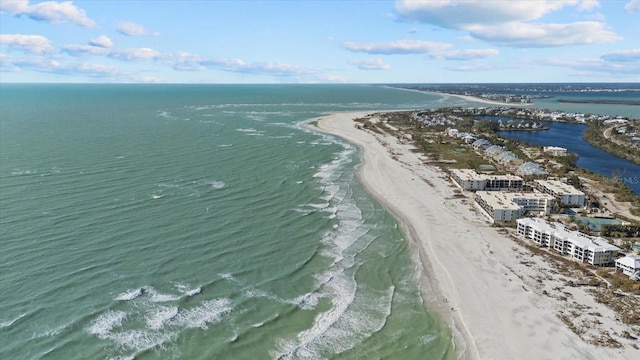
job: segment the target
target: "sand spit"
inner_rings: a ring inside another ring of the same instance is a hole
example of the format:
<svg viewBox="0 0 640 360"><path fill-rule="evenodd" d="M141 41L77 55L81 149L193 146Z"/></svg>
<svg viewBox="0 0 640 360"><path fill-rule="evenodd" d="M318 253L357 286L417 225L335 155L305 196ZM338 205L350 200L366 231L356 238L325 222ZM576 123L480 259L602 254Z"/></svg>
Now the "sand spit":
<svg viewBox="0 0 640 360"><path fill-rule="evenodd" d="M421 262L424 296L452 325L455 344L463 359L521 360L532 359L640 359L637 341L623 336L629 328L616 319L616 314L604 305L596 302L587 287L568 286L570 278L560 273L543 257L534 254L510 235L508 230L492 227L475 208L471 196L458 196L443 170L426 164L421 154L411 151L412 146L407 142L387 134L376 133L356 127L353 119L364 117L375 112L335 113L318 119L308 126L317 131L333 134L361 147L363 161L358 170L359 178L369 192L393 214L402 226ZM618 347L593 345L594 341L606 344L607 340Z"/></svg>

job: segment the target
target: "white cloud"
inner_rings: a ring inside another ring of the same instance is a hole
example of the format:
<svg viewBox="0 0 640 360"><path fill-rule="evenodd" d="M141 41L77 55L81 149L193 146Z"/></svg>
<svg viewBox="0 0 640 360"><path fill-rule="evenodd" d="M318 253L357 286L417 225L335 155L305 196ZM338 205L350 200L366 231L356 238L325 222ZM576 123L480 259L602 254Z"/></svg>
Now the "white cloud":
<svg viewBox="0 0 640 360"><path fill-rule="evenodd" d="M61 49L68 54L74 56L90 55L105 56L115 59L126 61L141 61L156 60L161 58L162 54L155 50L148 48L122 48L110 49L98 46L78 45L65 45Z"/></svg>
<svg viewBox="0 0 640 360"><path fill-rule="evenodd" d="M458 50L453 50L453 45L449 43L445 43L414 40L398 40L398 41L378 43L363 43L347 42L342 45L347 49L354 52L362 52L376 55L419 54L423 54L435 59L444 60L467 60L480 59L498 55L500 51L493 49L480 49ZM361 66L359 63L353 65ZM366 64L361 65L366 66Z"/></svg>
<svg viewBox="0 0 640 360"><path fill-rule="evenodd" d="M640 49L632 49L630 50L626 50L618 51L602 55L601 59L612 62L635 62L640 65Z"/></svg>
<svg viewBox="0 0 640 360"><path fill-rule="evenodd" d="M472 37L505 46L524 47L548 47L616 41L622 39L608 28L604 22L588 21L559 24L544 23L539 21L543 16L569 6L575 7L579 11L590 11L600 6L599 1L589 0L540 0L534 1L524 0L502 1L467 0L463 1L447 0L421 1L400 0L396 1L396 10L399 16L406 20L432 24L444 28L467 31Z"/></svg>
<svg viewBox="0 0 640 360"><path fill-rule="evenodd" d="M105 35L102 35L97 38L89 40L89 45L105 48L109 48L113 47L113 43L111 39Z"/></svg>
<svg viewBox="0 0 640 360"><path fill-rule="evenodd" d="M512 22L490 27L476 26L471 26L467 29L473 37L483 40L507 46L522 47L552 47L581 44L588 44L606 42L613 42L621 39L618 35L606 29L604 24L600 22L589 21L566 24L533 24Z"/></svg>
<svg viewBox="0 0 640 360"><path fill-rule="evenodd" d="M114 49L109 52L108 56L112 58L127 61L150 60L157 59L161 57L161 53L155 50L148 48L124 48L120 49Z"/></svg>
<svg viewBox="0 0 640 360"><path fill-rule="evenodd" d="M0 44L8 47L22 50L26 53L39 54L50 52L53 50L48 39L46 37L39 35L8 34L0 34Z"/></svg>
<svg viewBox="0 0 640 360"><path fill-rule="evenodd" d="M372 59L349 60L349 64L355 65L362 70L387 70L392 69L390 65L385 63L382 59L378 58Z"/></svg>
<svg viewBox="0 0 640 360"><path fill-rule="evenodd" d="M24 69L35 69L36 71L39 69L47 69L54 68L61 65L57 61L49 59L42 57L16 57L4 54L0 54L0 69L4 72L18 72Z"/></svg>
<svg viewBox="0 0 640 360"><path fill-rule="evenodd" d="M640 12L640 0L631 0L625 5L624 10L630 12Z"/></svg>
<svg viewBox="0 0 640 360"><path fill-rule="evenodd" d="M609 61L602 57L600 58L587 58L565 59L554 58L542 59L537 61L538 65L566 68L570 71L577 72L581 72L591 74L605 74L614 76L617 75L640 75L640 62L634 61L625 62Z"/></svg>
<svg viewBox="0 0 640 360"><path fill-rule="evenodd" d="M88 18L84 10L77 7L70 1L62 2L51 1L43 2L33 5L29 5L29 0L3 0L0 4L0 11L6 12L16 16L24 15L34 20L52 23L70 23L89 28L97 27L94 21Z"/></svg>
<svg viewBox="0 0 640 360"><path fill-rule="evenodd" d="M499 54L499 51L495 49L469 49L465 50L459 50L444 52L443 54L435 55L434 57L443 59L448 60L471 60L482 59L495 56Z"/></svg>
<svg viewBox="0 0 640 360"><path fill-rule="evenodd" d="M153 33L147 30L144 26L128 21L123 21L118 24L117 31L125 35L130 36L158 36L158 33Z"/></svg>
<svg viewBox="0 0 640 360"><path fill-rule="evenodd" d="M525 0L496 1L476 0L467 0L463 1L453 0L435 0L431 1L397 0L396 5L396 10L400 16L406 19L429 23L448 28L459 29L469 25L491 25L515 21L526 21L538 19L550 12L558 10L566 6L578 4L578 0L539 0L535 1Z"/></svg>
<svg viewBox="0 0 640 360"><path fill-rule="evenodd" d="M113 80L128 80L131 74L116 67L98 64L86 63L80 63L62 64L54 60L41 57L34 58L32 57L27 58L21 57L0 56L0 68L4 71L16 71L29 70L67 76L86 76L94 78Z"/></svg>
<svg viewBox="0 0 640 360"><path fill-rule="evenodd" d="M3 0L0 4L0 11L1 11L16 15L24 12L28 9L29 5L28 4L28 0Z"/></svg>
<svg viewBox="0 0 640 360"><path fill-rule="evenodd" d="M185 52L179 52L174 54L170 54L163 56L167 63L172 66L174 70L181 71L204 71L210 69L216 69L233 72L249 74L260 74L289 77L315 75L316 71L296 65L273 62L262 62L248 63L241 59L237 59L214 57L201 56L192 54Z"/></svg>
<svg viewBox="0 0 640 360"><path fill-rule="evenodd" d="M583 11L589 11L595 8L600 7L599 1L597 0L582 0L578 5L578 10Z"/></svg>
<svg viewBox="0 0 640 360"><path fill-rule="evenodd" d="M75 56L80 56L88 54L93 55L101 55L105 56L109 54L110 50L102 47L93 46L85 45L66 45L62 47L62 51L70 55Z"/></svg>
<svg viewBox="0 0 640 360"><path fill-rule="evenodd" d="M80 74L91 77L102 78L113 78L117 77L119 78L125 75L130 75L130 73L116 67L98 64L79 63L81 64L71 64L63 66L53 70L52 72L65 75L76 75Z"/></svg>
<svg viewBox="0 0 640 360"><path fill-rule="evenodd" d="M457 39L461 41L465 41L470 42L478 40L469 35L464 35L466 36L459 36Z"/></svg>
<svg viewBox="0 0 640 360"><path fill-rule="evenodd" d="M452 71L465 72L493 71L501 71L519 69L523 68L525 65L521 63L520 64L508 63L472 63L474 64L469 64L454 66L448 66L447 69Z"/></svg>
<svg viewBox="0 0 640 360"><path fill-rule="evenodd" d="M232 70L240 72L249 73L258 73L274 75L279 76L290 76L307 75L315 73L314 71L305 68L297 65L280 63L272 62L259 62L233 68Z"/></svg>
<svg viewBox="0 0 640 360"><path fill-rule="evenodd" d="M342 45L347 49L356 52L362 52L372 54L382 54L386 55L397 54L429 54L441 52L452 47L450 43L433 42L417 40L397 40L399 41L376 43L363 43L347 42Z"/></svg>

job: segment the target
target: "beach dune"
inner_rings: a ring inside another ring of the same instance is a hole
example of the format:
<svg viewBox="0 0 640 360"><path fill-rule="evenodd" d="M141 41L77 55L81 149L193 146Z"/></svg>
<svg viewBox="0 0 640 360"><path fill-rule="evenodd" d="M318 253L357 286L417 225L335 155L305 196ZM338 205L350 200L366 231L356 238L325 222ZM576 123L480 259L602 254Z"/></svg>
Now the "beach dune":
<svg viewBox="0 0 640 360"><path fill-rule="evenodd" d="M390 135L378 134L356 127L353 119L367 116L367 112L335 113L315 120L308 126L318 131L335 135L361 147L362 161L358 170L359 179L371 194L398 220L410 242L413 252L419 255L423 295L431 308L440 312L445 319L451 323L454 343L461 358L470 359L512 360L517 359L630 359L639 354L637 350L596 347L584 341L569 329L557 316L558 300L552 297L544 296L534 289L536 272L551 270L549 266L541 257L533 257L526 248L488 224L485 218L476 211L469 197L455 196L455 190L441 169L426 164L421 154L411 151L411 146ZM608 322L606 309L602 306L603 320ZM560 279L549 279L561 285Z"/></svg>

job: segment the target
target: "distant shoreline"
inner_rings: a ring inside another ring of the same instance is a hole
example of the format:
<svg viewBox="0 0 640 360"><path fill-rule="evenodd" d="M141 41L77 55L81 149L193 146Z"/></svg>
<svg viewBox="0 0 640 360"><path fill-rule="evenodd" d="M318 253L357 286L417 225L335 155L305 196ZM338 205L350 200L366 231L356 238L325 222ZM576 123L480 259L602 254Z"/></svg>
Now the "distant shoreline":
<svg viewBox="0 0 640 360"><path fill-rule="evenodd" d="M557 102L564 103L590 104L599 104L622 105L640 105L640 101L632 100L611 100L603 99L597 100L599 99L589 100L583 100L575 99L577 100L569 99L557 99Z"/></svg>
<svg viewBox="0 0 640 360"><path fill-rule="evenodd" d="M526 103L506 102L495 100L486 99L478 96L464 95L452 93L443 92L427 91L423 91L426 92L441 95L457 97L465 100L471 102L477 102L492 105L504 106L517 107L523 107L532 106L534 103Z"/></svg>
<svg viewBox="0 0 640 360"><path fill-rule="evenodd" d="M471 102L482 103L490 105L506 106L519 107L524 107L534 105L533 103L519 103L505 102L494 100L486 99L481 97L475 96L465 95L453 93L428 90L418 89L413 89L400 87L396 87L388 86L395 89L425 93L443 96L444 97L450 96L451 97L455 97Z"/></svg>

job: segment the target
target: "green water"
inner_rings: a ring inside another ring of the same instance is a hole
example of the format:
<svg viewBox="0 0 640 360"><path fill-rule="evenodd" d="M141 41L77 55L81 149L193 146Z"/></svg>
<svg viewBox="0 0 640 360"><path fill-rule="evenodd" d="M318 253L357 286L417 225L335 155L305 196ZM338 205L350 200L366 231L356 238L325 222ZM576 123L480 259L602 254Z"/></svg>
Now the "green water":
<svg viewBox="0 0 640 360"><path fill-rule="evenodd" d="M338 110L442 107L441 97L374 86L294 85L2 85L0 92L0 358L5 359L299 359L360 359L454 359L449 326L431 312L420 296L416 260L393 219L366 194L353 175L358 158L357 148L335 138L301 129L299 122Z"/></svg>

